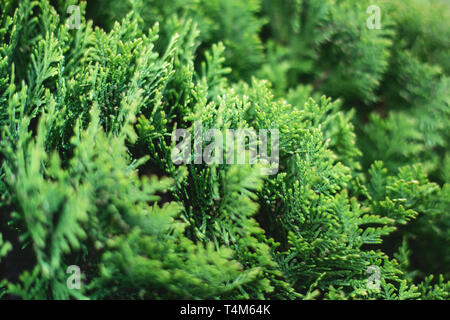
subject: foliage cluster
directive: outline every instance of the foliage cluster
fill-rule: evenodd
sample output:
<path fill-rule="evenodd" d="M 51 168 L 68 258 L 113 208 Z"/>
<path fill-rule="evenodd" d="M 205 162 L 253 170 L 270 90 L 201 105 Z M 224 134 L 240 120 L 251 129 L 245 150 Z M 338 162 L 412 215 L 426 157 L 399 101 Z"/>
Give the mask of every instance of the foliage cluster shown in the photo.
<path fill-rule="evenodd" d="M 32 299 L 448 299 L 450 251 L 450 109 L 449 80 L 450 10 L 447 4 L 430 0 L 386 1 L 346 0 L 129 0 L 62 1 L 0 0 L 0 296 Z M 280 169 L 276 175 L 262 175 L 259 165 L 176 165 L 171 161 L 172 133 L 176 128 L 193 128 L 194 121 L 202 121 L 204 128 L 233 128 L 278 129 L 280 133 Z M 374 2 L 382 9 L 382 30 L 366 28 L 366 8 Z M 68 289 L 66 269 L 71 265 L 79 265 L 83 276 L 81 290 Z M 66 25 L 69 5 L 81 5 L 81 25 L 77 30 Z M 380 269 L 380 288 L 368 287 L 369 269 L 374 266 Z"/>

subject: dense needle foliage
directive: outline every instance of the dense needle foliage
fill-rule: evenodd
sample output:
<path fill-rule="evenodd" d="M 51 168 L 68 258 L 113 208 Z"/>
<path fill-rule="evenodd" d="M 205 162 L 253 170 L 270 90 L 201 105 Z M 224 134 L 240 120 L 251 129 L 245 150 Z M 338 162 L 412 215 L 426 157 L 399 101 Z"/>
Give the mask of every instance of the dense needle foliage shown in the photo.
<path fill-rule="evenodd" d="M 445 1 L 419 0 L 247 0 L 114 0 L 66 1 L 0 0 L 0 298 L 34 299 L 448 299 L 450 254 L 450 7 Z M 197 120 L 207 129 L 279 129 L 279 169 L 276 175 L 263 175 L 259 164 L 197 164 L 177 165 L 171 160 L 173 130 L 192 127 Z M 367 28 L 368 6 L 375 4 L 381 9 L 381 29 Z M 67 267 L 78 265 L 82 276 L 82 288 L 69 288 Z M 71 5 L 79 5 L 81 16 L 79 28 L 70 29 Z M 368 284 L 375 267 L 379 272 L 379 288 Z"/>

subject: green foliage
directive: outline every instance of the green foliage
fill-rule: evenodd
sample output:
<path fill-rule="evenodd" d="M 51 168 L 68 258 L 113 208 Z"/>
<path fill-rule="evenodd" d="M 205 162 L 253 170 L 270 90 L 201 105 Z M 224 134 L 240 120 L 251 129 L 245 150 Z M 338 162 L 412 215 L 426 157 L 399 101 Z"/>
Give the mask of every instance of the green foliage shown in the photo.
<path fill-rule="evenodd" d="M 121 20 L 125 13 L 132 9 L 140 14 L 145 29 L 157 22 L 161 22 L 162 43 L 167 43 L 171 37 L 173 32 L 171 25 L 180 18 L 193 20 L 200 31 L 201 47 L 197 54 L 202 56 L 205 49 L 211 48 L 212 45 L 220 41 L 224 43 L 227 49 L 224 55 L 226 59 L 226 65 L 231 67 L 231 76 L 236 80 L 243 78 L 249 79 L 249 74 L 263 62 L 262 45 L 258 35 L 265 21 L 256 15 L 260 10 L 260 0 L 243 1 L 237 0 L 176 0 L 172 1 L 150 0 L 134 0 L 120 1 L 96 0 L 89 2 L 88 12 L 99 24 L 107 29 L 111 28 L 116 20 Z M 97 10 L 102 7 L 111 7 L 111 10 Z"/>
<path fill-rule="evenodd" d="M 2 260 L 2 258 L 6 256 L 8 252 L 12 250 L 12 247 L 10 243 L 6 242 L 6 244 L 3 240 L 3 237 L 1 233 L 0 234 L 0 264 Z M 5 291 L 3 287 L 6 281 L 4 280 L 6 279 L 0 279 L 0 299 L 5 293 Z"/>
<path fill-rule="evenodd" d="M 77 1 L 2 1 L 0 19 L 0 297 L 34 299 L 448 299 L 450 185 L 448 60 L 444 54 L 448 48 L 448 6 L 417 0 L 380 2 L 383 28 L 375 31 L 366 27 L 368 1 L 343 0 L 247 1 L 101 1 L 82 2 L 80 29 L 68 29 L 66 9 Z M 204 133 L 209 129 L 279 130 L 279 166 L 276 175 L 263 175 L 263 164 L 174 164 L 171 156 L 175 146 L 171 133 L 183 127 L 195 137 L 195 123 L 201 121 Z M 80 266 L 82 282 L 80 290 L 68 288 L 68 266 Z M 18 254 L 26 256 L 17 278 L 9 274 L 7 265 Z M 426 7 L 442 18 L 443 27 L 428 14 L 419 13 Z M 368 283 L 372 271 L 380 272 L 375 288 Z M 231 156 L 245 152 L 237 149 Z M 208 146 L 203 135 L 202 147 Z"/>
<path fill-rule="evenodd" d="M 279 52 L 272 60 L 279 62 L 284 60 L 288 87 L 293 87 L 297 84 L 299 79 L 314 83 L 315 89 L 333 96 L 342 97 L 351 102 L 361 101 L 365 103 L 377 101 L 375 92 L 388 65 L 389 49 L 391 45 L 390 37 L 392 33 L 389 29 L 371 30 L 366 27 L 367 14 L 365 9 L 373 3 L 369 1 L 331 1 L 308 0 L 302 1 L 290 0 L 288 1 L 264 1 L 265 10 L 271 17 L 271 36 L 282 49 L 277 49 L 273 52 Z M 265 68 L 276 70 L 280 68 L 273 64 L 269 58 L 270 66 Z"/>

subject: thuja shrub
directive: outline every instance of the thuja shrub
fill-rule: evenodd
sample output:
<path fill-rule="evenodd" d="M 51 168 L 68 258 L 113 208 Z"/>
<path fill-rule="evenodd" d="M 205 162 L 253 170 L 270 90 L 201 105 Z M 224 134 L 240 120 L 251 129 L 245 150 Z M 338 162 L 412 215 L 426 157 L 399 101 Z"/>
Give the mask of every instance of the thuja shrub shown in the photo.
<path fill-rule="evenodd" d="M 0 0 L 0 193 L 0 297 L 28 299 L 448 299 L 449 285 L 450 158 L 449 153 L 450 113 L 448 84 L 449 6 L 439 1 L 290 0 L 286 1 L 168 1 L 62 1 Z M 270 174 L 264 174 L 264 162 L 200 161 L 194 150 L 208 148 L 207 130 L 271 130 L 270 142 L 277 131 L 277 168 Z M 173 161 L 176 144 L 173 133 L 180 128 L 197 139 L 196 123 L 201 123 L 203 130 L 184 163 Z M 243 152 L 247 158 L 250 152 L 234 148 L 230 158 Z M 249 137 L 243 146 L 251 147 Z"/>

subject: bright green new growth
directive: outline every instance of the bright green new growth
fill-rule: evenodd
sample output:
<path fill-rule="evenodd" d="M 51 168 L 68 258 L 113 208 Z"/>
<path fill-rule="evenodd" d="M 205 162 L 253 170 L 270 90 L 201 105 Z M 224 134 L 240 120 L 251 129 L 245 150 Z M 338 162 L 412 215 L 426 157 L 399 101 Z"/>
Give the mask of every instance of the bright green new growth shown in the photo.
<path fill-rule="evenodd" d="M 228 0 L 202 1 L 95 1 L 81 4 L 81 28 L 69 30 L 66 9 L 77 1 L 0 1 L 0 99 L 1 151 L 0 186 L 0 295 L 30 299 L 448 299 L 450 179 L 448 61 L 448 8 L 428 1 L 380 1 L 385 24 L 382 30 L 368 30 L 366 25 L 368 1 L 232 1 Z M 175 165 L 171 159 L 173 130 L 186 127 L 193 133 L 194 121 L 201 121 L 204 129 L 280 129 L 280 168 L 276 175 L 264 176 L 258 165 Z M 81 267 L 82 289 L 68 289 L 66 269 L 72 264 Z M 380 270 L 379 289 L 367 285 L 373 266 Z M 438 23 L 420 10 L 427 7 L 443 18 Z M 16 255 L 26 256 L 25 265 L 14 265 Z"/>

